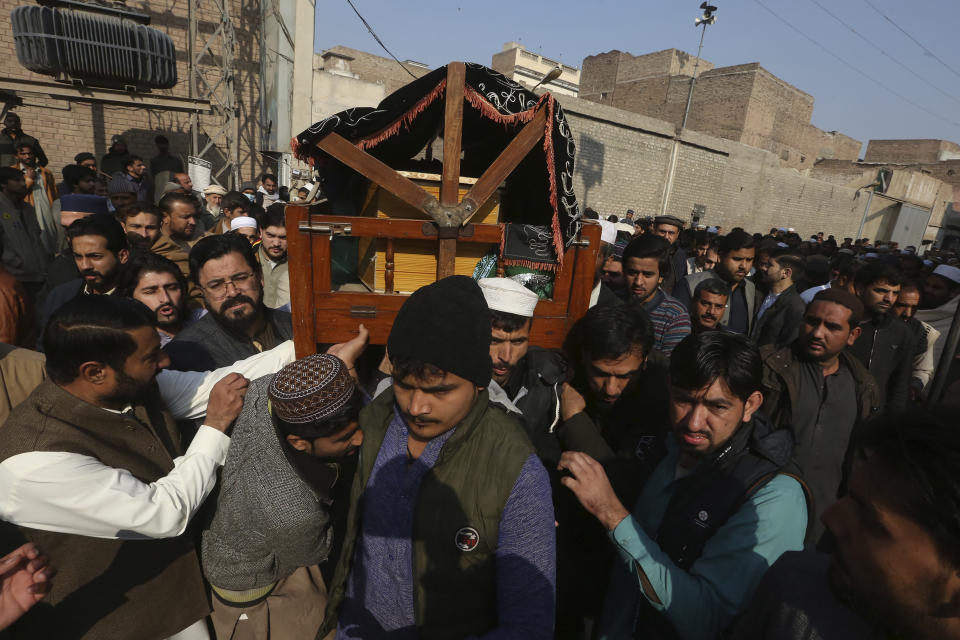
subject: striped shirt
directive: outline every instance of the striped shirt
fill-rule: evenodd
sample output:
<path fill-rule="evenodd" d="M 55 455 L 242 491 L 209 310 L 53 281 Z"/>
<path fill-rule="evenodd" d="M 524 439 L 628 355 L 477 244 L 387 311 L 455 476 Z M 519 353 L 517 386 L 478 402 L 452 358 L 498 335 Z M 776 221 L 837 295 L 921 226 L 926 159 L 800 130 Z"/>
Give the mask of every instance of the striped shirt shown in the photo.
<path fill-rule="evenodd" d="M 669 357 L 676 345 L 684 338 L 691 333 L 691 325 L 688 312 L 678 300 L 659 290 L 652 300 L 644 305 L 652 325 L 654 336 L 654 349 Z"/>

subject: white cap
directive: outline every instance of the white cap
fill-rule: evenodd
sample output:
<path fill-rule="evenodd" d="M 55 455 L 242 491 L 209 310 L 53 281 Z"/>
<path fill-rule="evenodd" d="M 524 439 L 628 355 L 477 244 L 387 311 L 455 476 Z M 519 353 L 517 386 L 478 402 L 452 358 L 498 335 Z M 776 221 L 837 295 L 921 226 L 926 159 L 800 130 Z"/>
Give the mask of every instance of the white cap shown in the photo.
<path fill-rule="evenodd" d="M 615 224 L 615 228 L 617 232 L 626 231 L 632 235 L 636 230 L 634 226 L 626 223 L 619 222 Z"/>
<path fill-rule="evenodd" d="M 934 269 L 933 274 L 941 276 L 950 280 L 956 283 L 960 283 L 960 268 L 951 265 L 941 264 Z"/>
<path fill-rule="evenodd" d="M 477 282 L 483 293 L 489 309 L 526 317 L 533 317 L 535 307 L 539 299 L 538 295 L 518 282 L 509 278 L 482 278 Z"/>
<path fill-rule="evenodd" d="M 242 228 L 249 228 L 258 229 L 257 224 L 254 218 L 246 216 L 239 216 L 231 219 L 231 230 L 236 230 Z"/>
<path fill-rule="evenodd" d="M 617 231 L 615 223 L 605 220 L 599 220 L 601 227 L 601 241 L 610 244 L 614 244 L 616 241 Z"/>

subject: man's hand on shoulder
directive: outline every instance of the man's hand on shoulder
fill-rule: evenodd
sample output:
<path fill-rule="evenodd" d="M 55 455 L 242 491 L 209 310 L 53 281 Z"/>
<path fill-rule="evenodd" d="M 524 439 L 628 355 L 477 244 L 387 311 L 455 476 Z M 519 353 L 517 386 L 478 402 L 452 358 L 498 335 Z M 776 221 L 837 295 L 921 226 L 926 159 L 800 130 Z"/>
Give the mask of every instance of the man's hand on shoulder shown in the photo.
<path fill-rule="evenodd" d="M 237 373 L 231 373 L 218 382 L 211 391 L 207 408 L 207 413 L 204 424 L 226 433 L 232 424 L 239 415 L 243 407 L 244 398 L 249 382 L 246 378 Z"/>
<path fill-rule="evenodd" d="M 601 464 L 585 453 L 572 451 L 563 452 L 558 465 L 559 470 L 567 472 L 561 479 L 561 483 L 572 491 L 584 508 L 597 518 L 607 530 L 612 531 L 622 520 L 630 515 L 617 497 Z"/>

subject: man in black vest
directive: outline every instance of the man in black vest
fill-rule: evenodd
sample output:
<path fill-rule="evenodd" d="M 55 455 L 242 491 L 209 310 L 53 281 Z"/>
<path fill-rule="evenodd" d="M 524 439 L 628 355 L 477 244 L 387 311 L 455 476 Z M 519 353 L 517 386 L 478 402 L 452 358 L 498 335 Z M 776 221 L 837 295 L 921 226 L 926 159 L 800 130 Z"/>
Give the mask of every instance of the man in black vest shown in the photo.
<path fill-rule="evenodd" d="M 789 475 L 793 439 L 790 430 L 777 430 L 756 411 L 763 404 L 760 389 L 762 365 L 758 348 L 744 336 L 716 331 L 689 336 L 676 347 L 670 363 L 669 396 L 672 434 L 638 444 L 635 463 L 648 474 L 632 513 L 621 503 L 601 465 L 583 452 L 565 452 L 559 467 L 570 474 L 561 481 L 605 528 L 617 551 L 598 632 L 598 638 L 661 638 L 710 639 L 718 637 L 744 609 L 767 568 L 785 551 L 802 549 L 807 520 L 806 498 L 801 483 Z"/>
<path fill-rule="evenodd" d="M 285 340 L 292 338 L 292 321 L 290 312 L 268 309 L 263 302 L 264 296 L 262 270 L 251 245 L 243 236 L 233 233 L 204 237 L 190 249 L 190 277 L 202 290 L 208 314 L 178 334 L 165 348 L 172 362 L 172 368 L 184 371 L 212 370 L 274 347 Z"/>

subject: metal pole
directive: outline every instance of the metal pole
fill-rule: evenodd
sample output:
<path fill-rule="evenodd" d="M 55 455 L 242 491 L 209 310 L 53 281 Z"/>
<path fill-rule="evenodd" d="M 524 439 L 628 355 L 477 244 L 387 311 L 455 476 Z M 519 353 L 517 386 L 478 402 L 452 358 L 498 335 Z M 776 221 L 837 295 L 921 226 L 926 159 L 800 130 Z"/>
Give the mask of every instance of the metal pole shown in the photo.
<path fill-rule="evenodd" d="M 860 224 L 855 240 L 858 240 L 863 237 L 863 233 L 866 221 L 869 213 L 870 207 L 875 191 L 871 188 L 868 198 Z"/>
<path fill-rule="evenodd" d="M 686 105 L 680 128 L 681 130 L 685 128 L 692 100 L 697 71 L 702 50 L 705 33 L 708 22 L 704 20 L 702 27 L 703 27 L 701 37 L 699 43 L 698 52 L 688 94 Z"/>
<path fill-rule="evenodd" d="M 947 383 L 952 362 L 960 340 L 960 304 L 958 304 L 938 363 L 927 400 L 928 406 L 933 406 L 939 402 Z"/>

